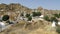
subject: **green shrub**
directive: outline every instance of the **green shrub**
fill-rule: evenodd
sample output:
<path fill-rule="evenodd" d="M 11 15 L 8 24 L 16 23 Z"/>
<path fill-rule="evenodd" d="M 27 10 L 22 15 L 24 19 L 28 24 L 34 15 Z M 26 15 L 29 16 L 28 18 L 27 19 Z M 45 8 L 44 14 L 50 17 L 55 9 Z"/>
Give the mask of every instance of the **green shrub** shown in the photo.
<path fill-rule="evenodd" d="M 2 18 L 3 21 L 7 21 L 9 18 L 9 16 L 8 15 L 4 15 Z"/>
<path fill-rule="evenodd" d="M 47 15 L 45 16 L 44 17 L 45 20 L 50 21 L 48 16 Z"/>
<path fill-rule="evenodd" d="M 30 15 L 28 18 L 28 21 L 31 21 L 32 19 L 32 17 Z"/>
<path fill-rule="evenodd" d="M 52 14 L 56 17 L 59 18 L 59 14 Z"/>
<path fill-rule="evenodd" d="M 35 12 L 32 13 L 34 18 L 36 16 L 36 12 Z"/>
<path fill-rule="evenodd" d="M 40 12 L 33 12 L 32 15 L 33 13 L 33 17 L 38 16 L 42 15 L 41 14 Z"/>
<path fill-rule="evenodd" d="M 51 17 L 50 20 L 52 22 L 54 21 L 57 22 L 59 21 L 54 17 Z"/>
<path fill-rule="evenodd" d="M 22 12 L 20 16 L 24 16 Z"/>
<path fill-rule="evenodd" d="M 56 32 L 58 32 L 58 34 L 60 34 L 60 27 L 57 27 Z"/>
<path fill-rule="evenodd" d="M 26 14 L 26 17 L 29 17 L 30 15 L 31 14 Z"/>
<path fill-rule="evenodd" d="M 37 12 L 37 16 L 41 16 L 41 13 L 39 12 Z"/>
<path fill-rule="evenodd" d="M 59 19 L 60 17 L 60 12 L 59 14 Z"/>

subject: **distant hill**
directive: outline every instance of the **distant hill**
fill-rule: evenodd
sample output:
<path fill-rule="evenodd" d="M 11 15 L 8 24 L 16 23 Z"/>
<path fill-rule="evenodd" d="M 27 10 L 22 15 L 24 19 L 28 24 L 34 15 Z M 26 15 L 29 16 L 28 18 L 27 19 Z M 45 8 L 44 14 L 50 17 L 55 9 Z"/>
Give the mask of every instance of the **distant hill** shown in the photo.
<path fill-rule="evenodd" d="M 0 15 L 10 14 L 11 19 L 14 19 L 14 17 L 17 17 L 19 12 L 22 13 L 30 13 L 30 14 L 35 11 L 36 13 L 37 11 L 41 12 L 41 14 L 45 15 L 49 15 L 49 16 L 53 14 L 58 13 L 56 14 L 60 13 L 60 10 L 51 10 L 45 9 L 41 7 L 39 7 L 36 9 L 32 9 L 22 5 L 17 3 L 12 3 L 10 4 L 0 4 Z M 17 14 L 17 12 L 18 12 L 18 13 Z"/>
<path fill-rule="evenodd" d="M 4 9 L 2 10 L 7 11 L 15 11 L 13 12 L 18 11 L 20 11 L 28 13 L 30 13 L 35 10 L 35 11 L 39 11 L 43 13 L 43 10 L 45 14 L 49 14 L 60 13 L 60 10 L 51 10 L 45 9 L 41 7 L 36 8 L 38 9 L 33 9 L 29 8 L 17 3 L 12 3 L 10 4 L 6 5 L 8 4 L 0 4 L 0 10 Z"/>
<path fill-rule="evenodd" d="M 2 9 L 6 11 L 11 11 L 9 10 L 14 11 L 23 11 L 30 12 L 31 10 L 31 9 L 26 7 L 19 4 L 16 4 L 12 3 L 10 4 L 6 5 L 8 4 L 0 4 L 0 10 L 2 10 Z"/>

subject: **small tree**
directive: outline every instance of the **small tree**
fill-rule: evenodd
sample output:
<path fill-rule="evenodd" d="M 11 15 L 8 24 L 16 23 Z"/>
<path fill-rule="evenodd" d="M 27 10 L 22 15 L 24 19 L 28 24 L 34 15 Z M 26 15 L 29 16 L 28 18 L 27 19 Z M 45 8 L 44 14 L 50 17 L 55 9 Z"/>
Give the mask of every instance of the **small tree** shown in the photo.
<path fill-rule="evenodd" d="M 39 12 L 37 12 L 37 16 L 41 16 L 41 13 Z"/>
<path fill-rule="evenodd" d="M 50 21 L 48 16 L 47 15 L 45 16 L 44 17 L 45 20 Z"/>
<path fill-rule="evenodd" d="M 31 21 L 32 19 L 32 17 L 30 15 L 28 18 L 28 21 Z"/>
<path fill-rule="evenodd" d="M 59 14 L 59 19 L 60 17 L 60 12 Z"/>
<path fill-rule="evenodd" d="M 32 15 L 33 13 L 33 17 L 38 16 L 42 15 L 41 14 L 40 12 L 33 12 Z"/>
<path fill-rule="evenodd" d="M 57 22 L 59 21 L 54 17 L 51 17 L 50 20 L 52 22 L 54 21 Z"/>
<path fill-rule="evenodd" d="M 29 17 L 30 15 L 31 14 L 26 14 L 26 17 Z"/>
<path fill-rule="evenodd" d="M 52 14 L 56 17 L 59 18 L 59 14 Z"/>
<path fill-rule="evenodd" d="M 36 16 L 36 12 L 32 12 L 34 18 Z"/>
<path fill-rule="evenodd" d="M 21 15 L 22 16 L 24 16 L 22 12 Z"/>
<path fill-rule="evenodd" d="M 3 21 L 7 21 L 9 18 L 9 16 L 8 15 L 4 15 L 2 18 Z"/>

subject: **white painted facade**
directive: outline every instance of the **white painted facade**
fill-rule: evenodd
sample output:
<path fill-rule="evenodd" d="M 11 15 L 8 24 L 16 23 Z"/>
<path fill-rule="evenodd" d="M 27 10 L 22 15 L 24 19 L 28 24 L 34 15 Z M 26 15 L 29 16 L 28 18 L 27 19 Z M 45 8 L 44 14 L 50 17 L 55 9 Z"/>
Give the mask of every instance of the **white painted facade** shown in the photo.
<path fill-rule="evenodd" d="M 52 27 L 56 27 L 56 24 L 55 26 L 56 22 L 54 20 L 52 23 Z"/>
<path fill-rule="evenodd" d="M 20 20 L 23 20 L 23 17 L 20 17 Z"/>
<path fill-rule="evenodd" d="M 42 16 L 37 17 L 39 16 L 35 17 L 32 17 L 32 21 L 33 19 L 36 23 L 38 20 L 45 20 L 43 19 L 44 15 L 40 15 Z"/>
<path fill-rule="evenodd" d="M 1 22 L 0 23 L 0 32 L 4 30 L 5 30 L 6 26 L 5 27 L 5 23 Z"/>
<path fill-rule="evenodd" d="M 0 22 L 0 27 L 3 28 L 5 27 L 5 24 L 2 22 Z"/>
<path fill-rule="evenodd" d="M 24 20 L 27 21 L 28 19 L 29 18 L 21 17 L 20 16 L 20 20 Z"/>
<path fill-rule="evenodd" d="M 45 17 L 43 16 L 45 15 L 42 15 L 38 17 L 42 18 Z"/>
<path fill-rule="evenodd" d="M 26 16 L 26 12 L 24 12 L 24 18 Z"/>
<path fill-rule="evenodd" d="M 60 25 L 60 22 L 58 22 L 58 25 Z"/>
<path fill-rule="evenodd" d="M 23 20 L 27 21 L 29 19 L 27 18 L 23 18 Z"/>

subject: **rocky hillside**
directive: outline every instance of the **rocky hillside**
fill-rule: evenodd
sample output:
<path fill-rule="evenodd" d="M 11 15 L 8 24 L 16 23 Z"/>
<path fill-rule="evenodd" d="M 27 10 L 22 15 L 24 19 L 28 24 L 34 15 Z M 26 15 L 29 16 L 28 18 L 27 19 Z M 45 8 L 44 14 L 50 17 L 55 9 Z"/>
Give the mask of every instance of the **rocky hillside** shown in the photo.
<path fill-rule="evenodd" d="M 45 15 L 49 14 L 60 13 L 60 10 L 51 10 L 45 9 L 41 7 L 36 8 L 38 9 L 33 9 L 29 8 L 17 3 L 13 3 L 9 4 L 0 4 L 0 15 L 5 13 L 8 12 L 15 12 L 19 11 L 21 14 L 21 12 L 30 13 L 34 11 L 38 11 Z"/>
<path fill-rule="evenodd" d="M 0 33 L 0 34 L 57 34 L 57 32 L 55 31 L 55 28 L 52 29 L 51 24 L 50 22 L 47 22 L 47 21 L 37 21 L 37 23 L 32 26 L 30 23 L 26 28 L 24 28 L 24 23 L 25 23 L 25 21 L 20 21 L 20 23 L 13 25 L 13 26 L 11 26 L 8 29 Z M 21 23 L 21 22 L 23 22 Z M 22 24 L 23 23 L 23 24 Z"/>
<path fill-rule="evenodd" d="M 44 21 L 38 21 L 32 25 L 33 24 L 27 24 L 26 28 L 24 27 L 25 23 L 29 23 L 23 20 L 21 21 L 20 22 L 20 23 L 12 25 L 13 26 L 7 27 L 9 28 L 0 33 L 1 34 L 57 34 L 57 32 L 55 30 L 57 29 L 53 28 L 52 29 L 51 23 L 47 21 L 43 20 Z M 17 4 L 12 3 L 10 4 L 6 5 L 8 4 L 0 4 L 0 16 L 8 14 L 11 20 L 15 20 L 15 16 L 16 17 L 21 13 L 30 13 L 30 14 L 35 11 L 35 12 L 39 11 L 40 12 L 44 15 L 51 15 L 55 13 L 60 13 L 59 10 L 48 10 L 41 7 L 40 7 L 36 9 L 31 9 L 24 6 L 20 4 L 15 3 Z"/>
<path fill-rule="evenodd" d="M 0 4 L 0 10 L 9 11 L 26 11 L 26 12 L 31 10 L 31 9 L 26 7 L 19 4 L 16 4 L 12 3 L 10 4 L 6 5 L 8 4 Z"/>
<path fill-rule="evenodd" d="M 31 13 L 32 11 L 32 9 L 28 8 L 17 3 L 16 4 L 12 3 L 10 4 L 6 5 L 8 4 L 0 4 L 0 16 L 3 15 L 9 14 L 7 15 L 9 15 L 11 20 L 18 16 L 18 14 L 23 13 Z"/>
<path fill-rule="evenodd" d="M 60 10 L 48 10 L 48 9 L 44 9 L 44 8 L 40 7 L 37 8 L 37 9 L 31 9 L 31 8 L 29 8 L 17 3 L 15 4 L 15 3 L 12 3 L 7 5 L 7 4 L 0 4 L 0 10 L 2 10 L 3 9 L 4 11 L 22 11 L 23 13 L 25 10 L 26 12 L 31 12 L 32 11 L 35 10 L 35 11 L 41 11 L 44 10 L 44 12 L 47 12 L 47 14 L 52 13 L 53 14 L 54 11 L 55 11 L 55 13 L 59 13 Z M 0 12 L 1 12 L 1 11 Z M 58 11 L 58 12 L 57 12 Z"/>

